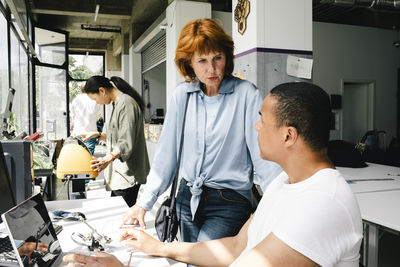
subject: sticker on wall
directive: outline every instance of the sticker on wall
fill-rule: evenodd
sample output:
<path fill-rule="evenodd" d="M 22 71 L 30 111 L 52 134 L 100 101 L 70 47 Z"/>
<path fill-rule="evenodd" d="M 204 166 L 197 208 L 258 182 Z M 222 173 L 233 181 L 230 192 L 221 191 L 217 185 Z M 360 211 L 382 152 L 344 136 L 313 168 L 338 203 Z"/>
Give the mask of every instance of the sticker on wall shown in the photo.
<path fill-rule="evenodd" d="M 244 78 L 244 76 L 239 70 L 238 74 L 237 72 L 235 76 L 243 80 Z"/>
<path fill-rule="evenodd" d="M 238 32 L 243 35 L 246 30 L 247 26 L 247 18 L 250 12 L 250 1 L 248 0 L 238 0 L 237 4 L 234 11 L 234 19 L 238 24 Z"/>
<path fill-rule="evenodd" d="M 287 60 L 287 74 L 291 76 L 308 79 L 311 79 L 313 61 L 312 59 L 296 57 L 294 56 L 288 55 Z"/>

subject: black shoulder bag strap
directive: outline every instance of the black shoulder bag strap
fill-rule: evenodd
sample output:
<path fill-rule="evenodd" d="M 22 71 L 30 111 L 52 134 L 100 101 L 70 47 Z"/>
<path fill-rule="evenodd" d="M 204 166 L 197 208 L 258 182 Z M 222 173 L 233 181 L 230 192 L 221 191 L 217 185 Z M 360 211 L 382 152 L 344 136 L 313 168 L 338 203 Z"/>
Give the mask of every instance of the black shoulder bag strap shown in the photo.
<path fill-rule="evenodd" d="M 188 104 L 190 96 L 190 93 L 187 93 L 187 97 L 186 102 L 184 114 L 182 127 L 181 134 L 179 150 L 178 155 L 176 172 L 173 183 L 171 189 L 170 195 L 171 203 L 170 207 L 172 211 L 176 211 L 175 210 L 176 193 L 178 180 L 179 175 L 179 171 L 180 167 L 182 150 L 184 138 L 184 131 L 185 127 L 186 115 Z"/>

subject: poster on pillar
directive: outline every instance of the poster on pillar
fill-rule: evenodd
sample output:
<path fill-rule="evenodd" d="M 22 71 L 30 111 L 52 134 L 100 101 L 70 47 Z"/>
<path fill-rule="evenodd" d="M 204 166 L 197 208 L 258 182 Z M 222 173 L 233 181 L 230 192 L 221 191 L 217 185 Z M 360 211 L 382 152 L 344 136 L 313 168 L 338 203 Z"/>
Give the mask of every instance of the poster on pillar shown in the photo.
<path fill-rule="evenodd" d="M 307 79 L 311 79 L 312 71 L 313 59 L 304 58 L 288 55 L 287 60 L 287 74 L 291 76 Z"/>

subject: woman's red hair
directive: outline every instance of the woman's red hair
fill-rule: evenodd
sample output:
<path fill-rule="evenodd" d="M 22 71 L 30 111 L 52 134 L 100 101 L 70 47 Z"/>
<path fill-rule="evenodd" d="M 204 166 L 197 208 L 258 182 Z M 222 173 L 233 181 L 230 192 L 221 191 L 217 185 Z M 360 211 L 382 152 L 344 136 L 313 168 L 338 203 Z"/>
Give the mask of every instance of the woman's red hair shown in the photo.
<path fill-rule="evenodd" d="M 196 52 L 201 55 L 207 54 L 211 52 L 223 52 L 226 57 L 225 76 L 229 76 L 232 74 L 234 65 L 233 60 L 233 56 L 234 44 L 231 36 L 225 33 L 223 29 L 213 20 L 209 19 L 196 19 L 198 20 L 193 20 L 186 24 L 182 30 L 179 38 L 175 56 L 175 63 L 179 71 L 186 81 L 195 81 L 196 76 L 190 64 L 192 56 Z"/>

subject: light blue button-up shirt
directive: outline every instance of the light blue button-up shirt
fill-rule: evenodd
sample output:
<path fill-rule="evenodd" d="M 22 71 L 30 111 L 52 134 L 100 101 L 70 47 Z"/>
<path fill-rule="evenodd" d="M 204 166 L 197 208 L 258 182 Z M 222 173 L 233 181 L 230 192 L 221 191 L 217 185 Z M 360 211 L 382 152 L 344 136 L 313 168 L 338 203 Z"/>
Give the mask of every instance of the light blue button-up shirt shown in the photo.
<path fill-rule="evenodd" d="M 203 185 L 209 187 L 217 189 L 229 188 L 239 192 L 251 201 L 251 189 L 253 182 L 253 167 L 256 174 L 262 178 L 264 184 L 268 184 L 283 170 L 275 163 L 261 159 L 257 141 L 257 133 L 254 129 L 254 125 L 259 119 L 259 112 L 262 102 L 259 90 L 250 82 L 233 77 L 223 80 L 216 96 L 210 98 L 206 96 L 200 88 L 199 82 L 185 82 L 178 85 L 171 98 L 156 153 L 147 180 L 146 188 L 137 201 L 137 205 L 147 210 L 151 210 L 158 197 L 168 189 L 175 175 L 186 97 L 190 95 L 187 111 L 181 166 L 181 175 L 187 182 L 192 194 L 191 209 L 193 218 L 198 207 Z"/>

